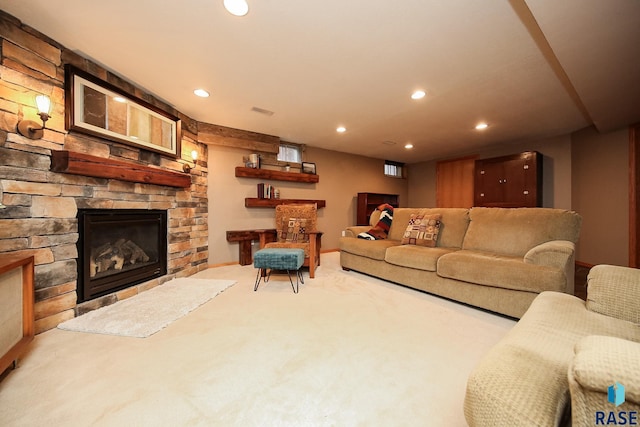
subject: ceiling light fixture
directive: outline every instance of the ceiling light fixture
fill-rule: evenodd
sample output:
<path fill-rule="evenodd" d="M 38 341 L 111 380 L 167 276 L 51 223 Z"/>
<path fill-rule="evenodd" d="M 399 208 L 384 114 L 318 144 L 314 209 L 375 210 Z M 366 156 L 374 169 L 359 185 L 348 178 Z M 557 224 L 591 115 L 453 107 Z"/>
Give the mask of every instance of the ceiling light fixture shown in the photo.
<path fill-rule="evenodd" d="M 199 97 L 206 98 L 210 96 L 209 92 L 203 89 L 196 89 L 193 91 L 195 95 Z"/>
<path fill-rule="evenodd" d="M 243 0 L 224 0 L 223 3 L 228 12 L 235 16 L 240 16 L 238 17 L 244 16 L 248 13 L 249 7 L 247 1 Z"/>
<path fill-rule="evenodd" d="M 488 124 L 484 123 L 480 123 L 475 126 L 476 131 L 477 130 L 482 130 L 487 128 L 488 126 Z"/>
<path fill-rule="evenodd" d="M 407 149 L 411 149 L 413 148 L 413 144 L 412 143 L 409 143 L 405 144 L 404 148 Z"/>
<path fill-rule="evenodd" d="M 412 93 L 411 98 L 415 100 L 421 99 L 425 97 L 426 93 L 424 91 L 420 90 L 417 90 Z"/>
<path fill-rule="evenodd" d="M 346 128 L 344 126 L 340 126 L 335 130 L 339 133 L 343 133 L 346 132 Z"/>

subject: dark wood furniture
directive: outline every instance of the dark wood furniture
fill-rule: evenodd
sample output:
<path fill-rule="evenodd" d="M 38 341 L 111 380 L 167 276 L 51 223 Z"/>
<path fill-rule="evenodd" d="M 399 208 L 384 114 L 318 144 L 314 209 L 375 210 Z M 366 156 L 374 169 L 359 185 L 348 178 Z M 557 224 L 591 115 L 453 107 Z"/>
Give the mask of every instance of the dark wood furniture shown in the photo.
<path fill-rule="evenodd" d="M 294 172 L 289 172 L 257 168 L 235 167 L 235 177 L 242 177 L 266 179 L 282 181 L 300 182 L 309 183 L 315 183 L 319 182 L 319 175 Z"/>
<path fill-rule="evenodd" d="M 327 205 L 325 200 L 297 199 L 285 199 L 263 198 L 245 198 L 245 207 L 264 208 L 273 208 L 276 206 L 284 204 L 315 204 L 319 208 L 323 208 Z"/>
<path fill-rule="evenodd" d="M 356 225 L 369 225 L 369 220 L 372 212 L 381 204 L 385 203 L 394 207 L 394 208 L 399 206 L 398 202 L 399 196 L 395 194 L 372 193 L 364 192 L 362 193 L 358 193 L 357 202 L 357 210 Z"/>
<path fill-rule="evenodd" d="M 11 366 L 15 367 L 17 359 L 25 352 L 27 346 L 34 338 L 35 333 L 34 318 L 34 256 L 13 256 L 9 255 L 0 258 L 0 326 L 0 342 L 4 344 L 0 350 L 0 374 Z"/>
<path fill-rule="evenodd" d="M 274 240 L 276 232 L 276 229 L 258 229 L 254 230 L 234 230 L 226 232 L 226 238 L 228 242 L 239 242 L 239 265 L 248 265 L 252 264 L 252 251 L 251 244 L 254 239 L 260 241 L 260 247 L 263 247 L 266 243 Z"/>
<path fill-rule="evenodd" d="M 479 160 L 475 161 L 475 174 L 474 205 L 484 207 L 504 207 L 508 208 L 519 207 L 542 207 L 542 157 L 540 153 L 533 151 L 511 155 Z"/>

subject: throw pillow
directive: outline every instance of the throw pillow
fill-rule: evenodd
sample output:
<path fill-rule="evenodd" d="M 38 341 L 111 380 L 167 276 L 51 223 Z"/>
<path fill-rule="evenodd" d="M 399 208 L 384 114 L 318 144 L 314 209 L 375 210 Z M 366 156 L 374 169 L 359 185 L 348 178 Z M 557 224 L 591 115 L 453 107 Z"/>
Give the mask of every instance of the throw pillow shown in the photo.
<path fill-rule="evenodd" d="M 307 218 L 284 218 L 280 232 L 279 240 L 280 242 L 295 243 L 307 243 L 309 240 L 309 236 L 306 231 L 307 223 Z"/>
<path fill-rule="evenodd" d="M 376 209 L 381 211 L 380 219 L 376 225 L 371 229 L 369 231 L 358 234 L 357 238 L 372 240 L 379 240 L 386 239 L 393 219 L 393 206 L 386 204 L 379 205 Z"/>
<path fill-rule="evenodd" d="M 437 239 L 440 229 L 441 223 L 441 215 L 439 214 L 427 215 L 423 213 L 419 213 L 417 214 L 412 214 L 407 227 L 404 233 L 401 243 L 404 245 L 408 244 L 429 247 L 436 247 Z"/>

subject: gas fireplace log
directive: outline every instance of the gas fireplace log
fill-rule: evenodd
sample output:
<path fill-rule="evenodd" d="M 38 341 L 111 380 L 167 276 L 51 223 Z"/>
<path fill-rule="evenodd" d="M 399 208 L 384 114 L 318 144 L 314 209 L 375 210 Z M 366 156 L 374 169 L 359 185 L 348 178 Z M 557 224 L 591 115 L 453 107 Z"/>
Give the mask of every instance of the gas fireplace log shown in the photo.
<path fill-rule="evenodd" d="M 127 264 L 132 265 L 141 262 L 148 262 L 150 258 L 139 246 L 132 241 L 122 238 L 113 243 L 106 243 L 92 250 L 90 256 L 90 278 L 98 274 L 110 270 L 122 270 Z"/>

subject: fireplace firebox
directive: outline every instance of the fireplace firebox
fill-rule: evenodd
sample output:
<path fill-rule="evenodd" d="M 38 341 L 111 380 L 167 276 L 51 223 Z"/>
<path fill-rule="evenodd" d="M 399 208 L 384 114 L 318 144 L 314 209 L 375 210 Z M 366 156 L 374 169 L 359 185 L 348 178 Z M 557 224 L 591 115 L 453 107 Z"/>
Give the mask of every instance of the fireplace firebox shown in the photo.
<path fill-rule="evenodd" d="M 78 304 L 166 274 L 167 270 L 167 212 L 161 210 L 79 209 L 78 214 L 79 239 L 78 244 Z"/>

